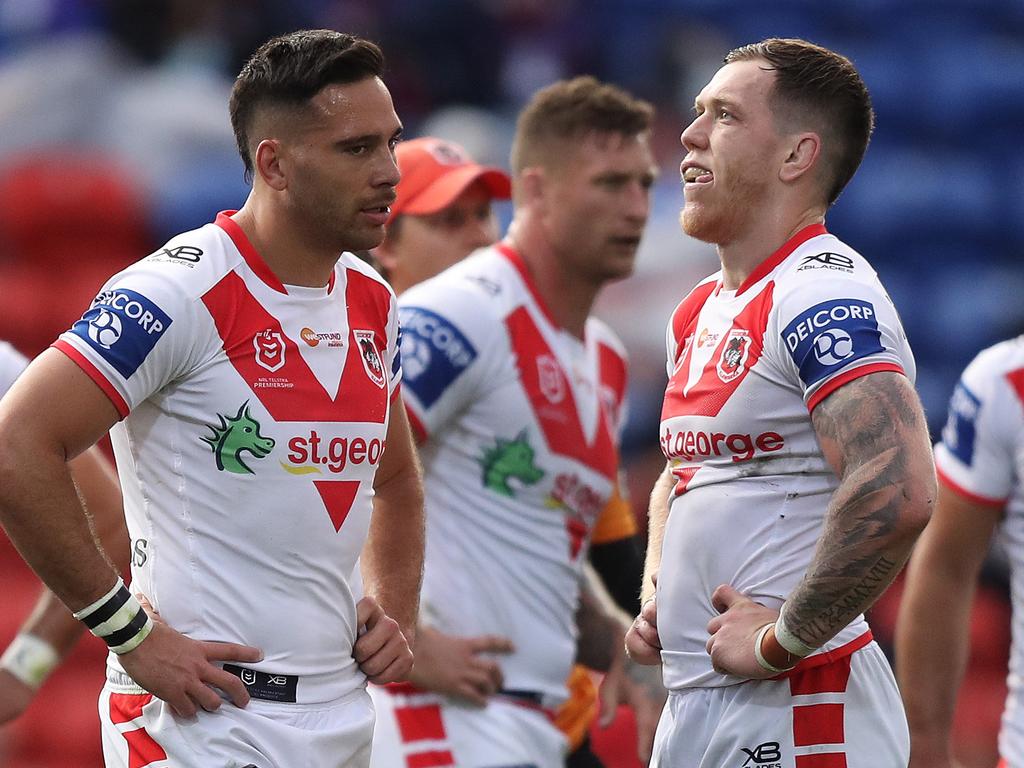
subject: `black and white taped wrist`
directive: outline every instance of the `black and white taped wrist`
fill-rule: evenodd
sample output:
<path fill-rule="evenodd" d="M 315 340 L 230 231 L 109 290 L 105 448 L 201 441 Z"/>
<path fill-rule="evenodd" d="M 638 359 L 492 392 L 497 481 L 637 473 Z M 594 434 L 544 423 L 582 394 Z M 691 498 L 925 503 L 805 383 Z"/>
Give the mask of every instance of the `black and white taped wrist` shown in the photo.
<path fill-rule="evenodd" d="M 146 638 L 153 628 L 153 621 L 135 597 L 129 592 L 122 579 L 118 578 L 113 588 L 106 594 L 90 605 L 74 613 L 73 616 L 84 623 L 91 633 L 103 640 L 115 654 L 121 655 L 132 651 Z"/>

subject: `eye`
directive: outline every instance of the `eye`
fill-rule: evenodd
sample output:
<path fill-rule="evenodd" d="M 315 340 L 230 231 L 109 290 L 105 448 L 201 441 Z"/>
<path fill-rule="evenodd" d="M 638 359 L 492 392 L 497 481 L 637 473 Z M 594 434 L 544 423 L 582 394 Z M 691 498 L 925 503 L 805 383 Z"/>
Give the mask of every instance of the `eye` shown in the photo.
<path fill-rule="evenodd" d="M 729 119 L 733 116 L 730 111 L 724 108 L 720 108 L 718 112 L 718 117 L 721 119 Z"/>
<path fill-rule="evenodd" d="M 358 145 L 348 146 L 345 151 L 349 154 L 353 156 L 360 156 L 366 153 L 368 149 L 368 146 L 364 144 L 360 144 Z"/>

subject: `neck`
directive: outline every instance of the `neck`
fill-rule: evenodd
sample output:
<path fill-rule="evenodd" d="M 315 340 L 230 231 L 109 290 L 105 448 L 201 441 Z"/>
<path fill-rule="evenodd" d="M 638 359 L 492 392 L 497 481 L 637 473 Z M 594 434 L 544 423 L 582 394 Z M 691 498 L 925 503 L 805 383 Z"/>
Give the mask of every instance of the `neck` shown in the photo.
<path fill-rule="evenodd" d="M 539 226 L 527 216 L 516 216 L 510 226 L 505 241 L 516 250 L 525 264 L 536 290 L 555 322 L 561 327 L 578 338 L 583 339 L 586 322 L 601 286 L 587 281 L 565 267 L 563 259 Z"/>
<path fill-rule="evenodd" d="M 749 230 L 727 243 L 718 243 L 717 250 L 721 261 L 723 274 L 723 287 L 727 290 L 734 290 L 740 287 L 766 258 L 770 256 L 798 232 L 808 225 L 824 222 L 824 210 L 818 206 L 788 214 L 779 211 L 774 215 L 761 215 Z"/>
<path fill-rule="evenodd" d="M 313 227 L 301 226 L 278 207 L 260 199 L 254 190 L 243 206 L 232 218 L 241 228 L 259 255 L 283 284 L 312 287 L 322 287 L 328 284 L 332 272 L 340 256 L 339 250 L 309 237 Z"/>

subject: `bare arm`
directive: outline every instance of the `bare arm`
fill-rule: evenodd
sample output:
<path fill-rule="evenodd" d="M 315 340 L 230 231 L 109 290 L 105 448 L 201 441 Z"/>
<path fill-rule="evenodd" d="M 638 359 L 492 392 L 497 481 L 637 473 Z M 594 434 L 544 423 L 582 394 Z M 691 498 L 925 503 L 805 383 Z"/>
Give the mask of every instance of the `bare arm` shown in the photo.
<path fill-rule="evenodd" d="M 96 384 L 65 355 L 51 348 L 34 361 L 0 402 L 0 520 L 21 555 L 59 599 L 71 610 L 80 610 L 109 593 L 120 577 L 94 538 L 67 463 L 87 450 L 118 420 L 116 409 Z M 253 661 L 260 659 L 259 650 L 234 644 L 192 641 L 159 622 L 141 644 L 120 656 L 122 664 L 137 683 L 169 703 L 180 715 L 191 716 L 199 706 L 213 711 L 221 706 L 221 698 L 210 686 L 224 690 L 241 707 L 250 699 L 238 678 L 209 663 L 211 659 Z"/>
<path fill-rule="evenodd" d="M 934 465 L 925 418 L 917 396 L 908 380 L 900 374 L 884 372 L 861 377 L 832 393 L 813 412 L 812 421 L 825 457 L 840 480 L 826 514 L 824 530 L 808 572 L 787 600 L 783 611 L 787 627 L 808 647 L 819 648 L 859 614 L 868 609 L 893 580 L 906 561 L 917 538 L 929 520 L 936 493 Z"/>
<path fill-rule="evenodd" d="M 853 380 L 828 396 L 812 413 L 812 422 L 824 455 L 840 481 L 826 512 L 823 531 L 807 573 L 786 600 L 780 614 L 750 600 L 729 585 L 719 585 L 711 599 L 720 615 L 709 621 L 707 649 L 717 670 L 749 678 L 767 678 L 789 667 L 833 637 L 854 618 L 868 608 L 889 585 L 907 560 L 916 539 L 927 523 L 935 496 L 935 475 L 929 438 L 921 405 L 909 381 L 898 373 L 878 372 Z M 754 645 L 759 644 L 764 660 L 775 669 L 763 666 L 754 656 Z M 784 638 L 789 650 L 775 637 L 782 627 L 792 636 Z"/>
<path fill-rule="evenodd" d="M 896 667 L 911 733 L 911 768 L 947 768 L 951 765 L 950 734 L 957 694 L 967 662 L 969 617 L 978 575 L 1002 509 L 973 502 L 940 484 L 934 516 L 921 538 L 910 561 L 896 632 Z"/>
<path fill-rule="evenodd" d="M 73 648 L 84 627 L 49 589 L 44 588 L 32 611 L 21 627 L 0 671 L 0 722 L 5 722 L 21 714 L 53 666 Z M 124 522 L 120 491 L 115 472 L 98 447 L 94 446 L 69 463 L 74 480 L 92 523 L 94 534 L 105 550 L 115 556 L 115 564 L 121 572 L 127 570 L 128 552 L 128 538 Z"/>
<path fill-rule="evenodd" d="M 657 630 L 657 613 L 655 595 L 657 576 L 661 562 L 664 531 L 670 508 L 670 498 L 675 482 L 670 466 L 666 467 L 656 483 L 652 492 L 648 517 L 648 543 L 641 592 L 641 610 L 626 634 L 625 646 L 629 657 L 638 664 L 653 665 L 660 664 L 661 645 Z"/>
<path fill-rule="evenodd" d="M 366 598 L 382 609 L 382 615 L 372 614 L 374 624 L 367 623 L 361 608 L 360 623 L 366 623 L 368 631 L 356 642 L 355 657 L 372 681 L 380 683 L 404 679 L 412 668 L 411 648 L 414 642 L 423 565 L 424 533 L 423 495 L 420 469 L 407 416 L 400 395 L 392 404 L 386 447 L 375 477 L 374 509 L 367 540 L 362 553 L 361 566 L 365 586 Z M 381 632 L 373 632 L 379 620 Z"/>

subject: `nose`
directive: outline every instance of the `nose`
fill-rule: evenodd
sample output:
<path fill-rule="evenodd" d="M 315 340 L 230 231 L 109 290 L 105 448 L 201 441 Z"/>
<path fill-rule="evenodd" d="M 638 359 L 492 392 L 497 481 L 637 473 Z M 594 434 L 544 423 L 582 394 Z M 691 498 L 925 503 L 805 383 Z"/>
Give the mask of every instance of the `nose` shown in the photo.
<path fill-rule="evenodd" d="M 395 153 L 393 149 L 388 146 L 385 150 L 385 156 L 381 164 L 378 176 L 378 183 L 392 187 L 397 186 L 401 177 Z"/>
<path fill-rule="evenodd" d="M 707 111 L 694 119 L 683 131 L 680 136 L 680 144 L 688 151 L 706 146 L 707 140 L 707 134 L 705 124 Z"/>
<path fill-rule="evenodd" d="M 650 212 L 651 187 L 642 183 L 638 182 L 629 186 L 631 190 L 624 211 L 627 217 L 631 222 L 638 223 L 641 227 L 645 224 Z"/>

